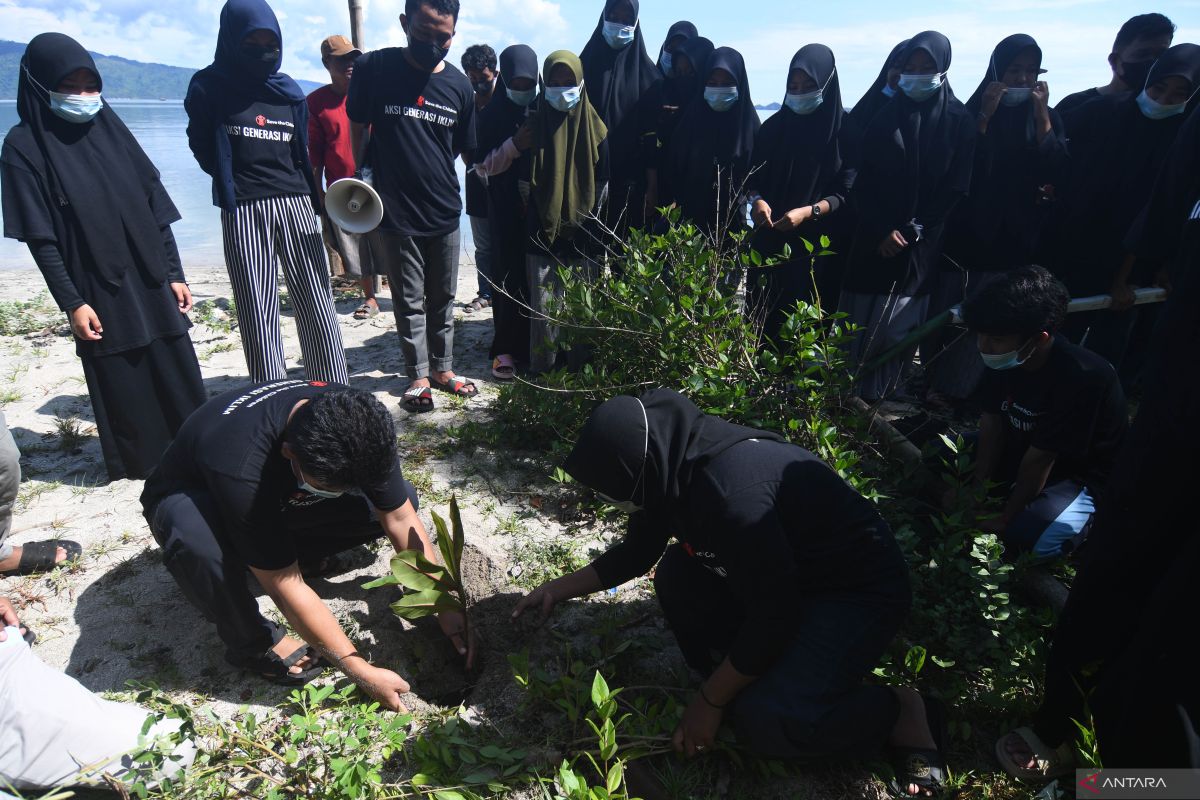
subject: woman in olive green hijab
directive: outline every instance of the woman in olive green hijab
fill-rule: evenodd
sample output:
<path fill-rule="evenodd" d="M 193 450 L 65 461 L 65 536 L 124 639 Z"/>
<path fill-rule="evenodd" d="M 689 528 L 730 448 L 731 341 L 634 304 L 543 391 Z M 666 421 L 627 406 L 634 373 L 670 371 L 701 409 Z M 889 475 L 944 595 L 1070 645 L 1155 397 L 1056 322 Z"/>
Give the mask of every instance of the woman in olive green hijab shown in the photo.
<path fill-rule="evenodd" d="M 528 236 L 526 262 L 532 310 L 531 333 L 531 371 L 539 374 L 555 367 L 557 331 L 545 314 L 551 297 L 561 296 L 562 287 L 557 274 L 561 264 L 588 275 L 596 274 L 599 266 L 588 256 L 599 248 L 592 221 L 607 192 L 608 160 L 607 128 L 588 99 L 581 61 L 574 53 L 556 50 L 545 61 L 543 95 L 539 107 L 515 141 L 529 148 L 530 188 L 526 219 Z"/>

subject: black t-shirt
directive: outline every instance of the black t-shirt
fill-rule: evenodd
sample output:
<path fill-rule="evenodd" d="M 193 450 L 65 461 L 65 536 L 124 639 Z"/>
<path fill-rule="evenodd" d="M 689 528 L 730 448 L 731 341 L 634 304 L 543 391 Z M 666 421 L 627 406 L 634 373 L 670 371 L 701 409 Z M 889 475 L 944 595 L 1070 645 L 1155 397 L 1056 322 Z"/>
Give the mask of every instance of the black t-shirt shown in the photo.
<path fill-rule="evenodd" d="M 350 493 L 334 499 L 324 499 L 300 490 L 289 461 L 282 456 L 281 447 L 289 415 L 296 403 L 345 386 L 286 380 L 240 388 L 212 399 L 189 417 L 162 458 L 158 468 L 147 481 L 140 499 L 148 516 L 165 496 L 188 489 L 208 492 L 224 523 L 223 540 L 230 542 L 247 565 L 264 570 L 283 569 L 298 560 L 292 533 L 314 528 L 314 519 L 326 525 L 342 520 L 351 525 L 365 521 L 363 496 L 378 511 L 392 511 L 404 505 L 409 499 L 397 457 L 388 475 L 380 475 L 376 484 L 359 487 L 362 497 Z"/>
<path fill-rule="evenodd" d="M 242 202 L 271 197 L 310 195 L 310 188 L 301 166 L 296 163 L 293 151 L 292 139 L 297 135 L 291 106 L 255 102 L 225 119 L 224 126 L 232 146 L 234 182 L 237 202 Z"/>
<path fill-rule="evenodd" d="M 672 536 L 678 539 L 691 556 L 728 582 L 732 601 L 743 605 L 746 619 L 729 653 L 732 665 L 745 675 L 761 675 L 769 669 L 790 644 L 801 621 L 805 597 L 820 592 L 835 592 L 876 599 L 884 606 L 908 602 L 907 567 L 896 541 L 871 504 L 815 455 L 797 446 L 773 441 L 751 440 L 734 445 L 696 471 L 678 507 L 684 511 L 676 518 L 645 511 L 631 516 L 627 536 L 593 563 L 604 586 L 609 588 L 646 573 L 657 562 Z"/>
<path fill-rule="evenodd" d="M 374 185 L 384 201 L 385 213 L 380 228 L 409 236 L 447 235 L 457 229 L 463 205 L 454 162 L 457 155 L 475 151 L 475 105 L 473 88 L 464 74 L 447 61 L 438 73 L 419 72 L 406 61 L 401 48 L 387 48 L 362 56 L 357 62 L 347 98 L 346 111 L 352 122 L 371 125 L 372 132 L 366 162 L 372 168 Z"/>
<path fill-rule="evenodd" d="M 1055 106 L 1055 110 L 1060 114 L 1070 111 L 1082 105 L 1095 98 L 1102 96 L 1097 88 L 1089 88 L 1089 89 L 1066 96 Z"/>
<path fill-rule="evenodd" d="M 1056 335 L 1047 362 L 1035 371 L 1018 368 L 1002 371 L 988 370 L 980 389 L 983 411 L 1002 415 L 1005 438 L 1002 462 L 1017 465 L 1029 446 L 1057 454 L 1051 480 L 1074 479 L 1084 484 L 1094 493 L 1103 490 L 1128 427 L 1128 410 L 1125 397 L 1114 368 L 1102 357 Z M 1012 480 L 1016 475 L 1005 475 L 998 478 Z"/>

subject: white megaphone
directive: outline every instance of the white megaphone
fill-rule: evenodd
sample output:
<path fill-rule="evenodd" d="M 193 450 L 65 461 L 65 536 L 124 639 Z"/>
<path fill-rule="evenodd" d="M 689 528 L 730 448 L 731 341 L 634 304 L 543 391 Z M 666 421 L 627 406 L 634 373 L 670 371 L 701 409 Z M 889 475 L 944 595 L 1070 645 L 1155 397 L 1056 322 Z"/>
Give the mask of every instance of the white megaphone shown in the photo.
<path fill-rule="evenodd" d="M 328 187 L 326 195 L 326 211 L 329 217 L 338 227 L 351 234 L 364 234 L 373 231 L 382 221 L 384 210 L 380 196 L 367 181 L 354 178 L 345 178 L 336 181 Z"/>

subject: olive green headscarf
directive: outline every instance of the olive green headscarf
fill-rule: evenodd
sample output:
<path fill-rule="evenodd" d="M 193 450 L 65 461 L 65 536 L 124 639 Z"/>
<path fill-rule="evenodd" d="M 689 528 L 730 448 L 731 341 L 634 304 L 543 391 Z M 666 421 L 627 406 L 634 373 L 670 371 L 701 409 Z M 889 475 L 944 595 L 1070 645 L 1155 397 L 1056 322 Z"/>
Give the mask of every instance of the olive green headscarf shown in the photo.
<path fill-rule="evenodd" d="M 600 147 L 607 135 L 607 127 L 589 101 L 586 85 L 582 88 L 580 101 L 568 112 L 557 111 L 543 101 L 533 121 L 534 133 L 531 190 L 540 214 L 540 226 L 547 245 L 553 243 L 565 228 L 574 228 L 594 209 L 598 190 L 595 181 L 595 167 L 600 157 Z M 579 56 L 561 49 L 551 54 L 544 62 L 543 76 L 548 77 L 555 66 L 565 64 L 582 83 L 583 69 Z"/>

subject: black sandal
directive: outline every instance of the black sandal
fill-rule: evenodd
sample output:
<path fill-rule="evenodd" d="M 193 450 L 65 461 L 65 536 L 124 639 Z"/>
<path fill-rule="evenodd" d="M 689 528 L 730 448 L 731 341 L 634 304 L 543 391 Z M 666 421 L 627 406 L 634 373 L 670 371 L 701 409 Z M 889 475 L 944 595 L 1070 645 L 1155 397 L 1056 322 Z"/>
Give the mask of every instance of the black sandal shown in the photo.
<path fill-rule="evenodd" d="M 431 387 L 414 387 L 410 386 L 403 394 L 401 404 L 405 411 L 412 413 L 428 413 L 434 410 L 434 402 Z"/>
<path fill-rule="evenodd" d="M 311 646 L 303 644 L 285 658 L 280 657 L 273 649 L 257 657 L 245 660 L 236 666 L 254 672 L 260 677 L 273 684 L 286 687 L 296 687 L 305 685 L 317 677 L 324 671 L 325 667 L 316 651 Z M 298 673 L 291 673 L 291 668 L 306 657 L 311 657 L 312 663 L 308 668 Z"/>
<path fill-rule="evenodd" d="M 82 546 L 77 542 L 65 540 L 52 540 L 23 544 L 18 566 L 14 569 L 0 573 L 0 577 L 21 576 L 50 572 L 57 567 L 68 564 L 82 555 Z M 61 562 L 56 561 L 56 551 L 61 546 L 66 553 L 66 558 Z"/>
<path fill-rule="evenodd" d="M 37 640 L 37 634 L 27 626 L 22 625 L 21 628 L 23 628 L 22 639 L 25 641 L 27 645 L 32 646 Z"/>
<path fill-rule="evenodd" d="M 942 794 L 948 777 L 943 753 L 947 736 L 947 720 L 945 707 L 939 700 L 922 695 L 927 722 L 937 749 L 893 747 L 890 752 L 890 758 L 895 777 L 888 785 L 892 796 L 901 800 L 925 797 L 923 790 L 931 791 L 934 798 Z M 915 795 L 909 794 L 906 788 L 910 785 L 916 785 L 922 791 Z"/>

